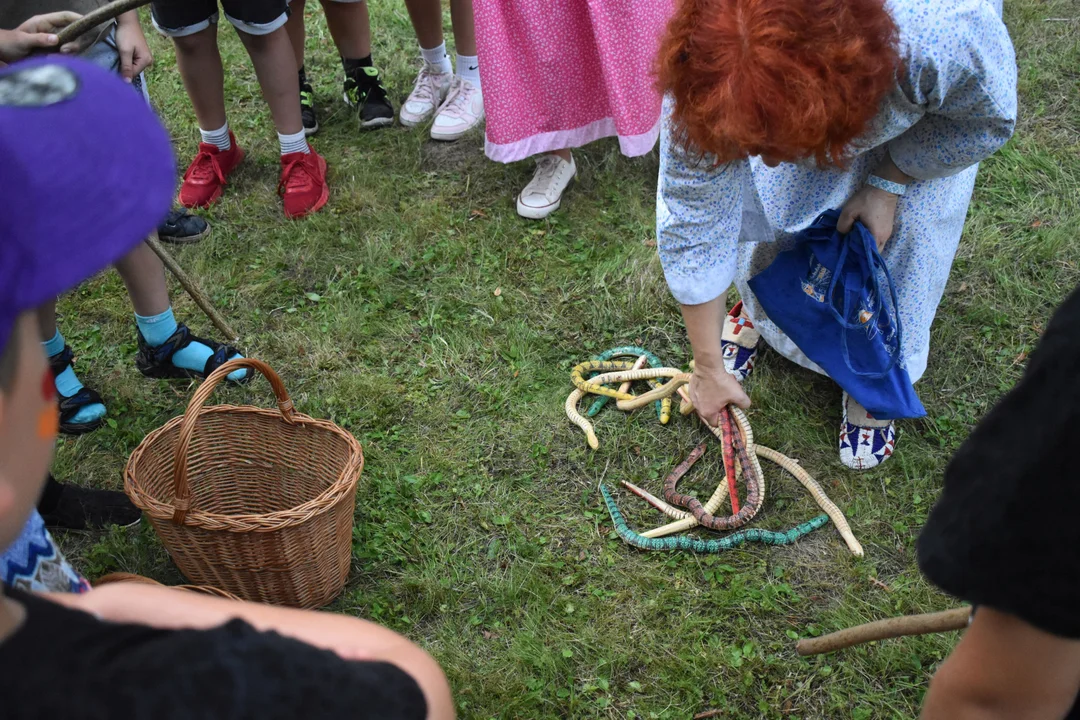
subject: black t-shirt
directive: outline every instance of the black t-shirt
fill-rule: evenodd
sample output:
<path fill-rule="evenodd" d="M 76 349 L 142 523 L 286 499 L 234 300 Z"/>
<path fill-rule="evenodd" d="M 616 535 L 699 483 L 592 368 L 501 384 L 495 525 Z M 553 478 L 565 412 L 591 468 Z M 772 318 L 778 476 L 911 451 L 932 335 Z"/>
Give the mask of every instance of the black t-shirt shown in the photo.
<path fill-rule="evenodd" d="M 923 573 L 941 589 L 961 599 L 1014 615 L 1051 634 L 1080 640 L 1080 470 L 1076 469 L 1080 450 L 1080 288 L 1054 314 L 1019 383 L 979 423 L 954 456 L 946 471 L 943 493 L 931 513 L 918 542 L 918 560 Z M 1080 704 L 1067 717 L 1080 720 Z"/>
<path fill-rule="evenodd" d="M 271 632 L 260 632 L 240 619 L 209 630 L 160 630 L 139 625 L 107 623 L 92 616 L 7 587 L 3 592 L 26 607 L 27 621 L 0 646 L 0 716 L 6 720 L 58 718 L 147 720 L 190 719 L 312 720 L 322 718 L 421 719 L 426 717 L 426 702 L 414 678 L 390 663 L 345 661 L 331 653 Z"/>

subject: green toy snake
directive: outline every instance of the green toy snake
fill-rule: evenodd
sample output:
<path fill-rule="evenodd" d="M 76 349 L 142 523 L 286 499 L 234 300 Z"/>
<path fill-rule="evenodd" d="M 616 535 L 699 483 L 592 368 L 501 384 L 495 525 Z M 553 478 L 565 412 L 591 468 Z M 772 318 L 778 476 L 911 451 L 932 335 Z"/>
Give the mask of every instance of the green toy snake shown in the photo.
<path fill-rule="evenodd" d="M 628 357 L 637 358 L 642 356 L 646 357 L 646 367 L 656 368 L 664 367 L 658 356 L 643 348 L 635 346 L 620 346 L 608 350 L 595 357 L 595 361 L 605 361 Z M 670 417 L 671 401 L 669 397 L 655 402 L 656 413 L 662 424 L 667 424 Z M 590 418 L 595 417 L 611 398 L 601 394 L 588 409 L 586 416 Z M 658 387 L 664 383 L 661 379 L 648 381 L 651 387 Z"/>
<path fill-rule="evenodd" d="M 714 554 L 735 548 L 747 542 L 758 542 L 768 545 L 786 545 L 792 543 L 829 522 L 829 515 L 822 514 L 785 532 L 779 532 L 757 529 L 745 529 L 719 539 L 704 540 L 683 536 L 656 538 L 647 538 L 630 529 L 607 488 L 601 484 L 600 489 L 617 534 L 627 543 L 644 550 L 689 550 L 694 552 Z"/>

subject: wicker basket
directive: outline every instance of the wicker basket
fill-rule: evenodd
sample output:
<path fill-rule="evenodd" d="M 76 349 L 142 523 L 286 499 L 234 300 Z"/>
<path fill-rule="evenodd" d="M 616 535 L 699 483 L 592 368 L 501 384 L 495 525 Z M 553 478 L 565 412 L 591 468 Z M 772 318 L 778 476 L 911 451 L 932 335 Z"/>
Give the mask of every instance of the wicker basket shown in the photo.
<path fill-rule="evenodd" d="M 125 491 L 135 505 L 145 512 L 176 565 L 192 583 L 221 588 L 246 600 L 306 608 L 324 606 L 342 590 L 349 572 L 356 486 L 364 463 L 361 445 L 352 435 L 330 422 L 297 414 L 279 377 L 265 363 L 249 358 L 226 362 L 199 387 L 185 413 L 148 435 L 133 453 L 125 468 Z M 230 372 L 250 367 L 269 379 L 278 401 L 278 410 L 226 405 L 203 407 L 212 391 Z"/>
<path fill-rule="evenodd" d="M 236 601 L 240 601 L 240 598 L 223 590 L 207 586 L 186 585 L 166 586 L 159 582 L 147 577 L 132 573 L 120 572 L 114 572 L 97 579 L 93 584 L 95 588 L 103 585 L 119 583 L 128 583 L 145 584 L 172 588 Z"/>

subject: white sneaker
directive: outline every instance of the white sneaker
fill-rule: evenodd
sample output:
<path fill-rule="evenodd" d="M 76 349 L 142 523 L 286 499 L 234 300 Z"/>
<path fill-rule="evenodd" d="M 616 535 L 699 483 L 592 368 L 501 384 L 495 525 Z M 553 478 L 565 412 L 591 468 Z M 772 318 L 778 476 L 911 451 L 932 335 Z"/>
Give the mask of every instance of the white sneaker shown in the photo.
<path fill-rule="evenodd" d="M 484 119 L 484 111 L 482 90 L 467 80 L 455 75 L 445 101 L 438 109 L 431 131 L 431 139 L 445 141 L 457 140 L 479 124 Z"/>
<path fill-rule="evenodd" d="M 426 122 L 446 98 L 454 73 L 440 72 L 430 64 L 426 64 L 417 77 L 414 88 L 408 97 L 399 114 L 399 119 L 402 125 L 408 127 L 415 127 Z"/>
<path fill-rule="evenodd" d="M 517 212 L 522 217 L 532 219 L 542 219 L 560 208 L 562 195 L 576 177 L 576 164 L 572 156 L 568 162 L 555 154 L 544 154 L 537 159 L 537 167 L 533 178 L 521 192 L 517 199 Z"/>

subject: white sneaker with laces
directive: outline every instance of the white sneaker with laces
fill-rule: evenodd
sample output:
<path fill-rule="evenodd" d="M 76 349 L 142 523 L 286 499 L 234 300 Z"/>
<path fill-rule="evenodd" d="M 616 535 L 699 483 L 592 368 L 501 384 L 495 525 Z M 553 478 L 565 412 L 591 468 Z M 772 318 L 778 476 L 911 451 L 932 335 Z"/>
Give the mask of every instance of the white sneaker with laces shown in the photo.
<path fill-rule="evenodd" d="M 430 133 L 433 140 L 450 141 L 457 140 L 479 124 L 484 118 L 483 98 L 481 89 L 469 81 L 455 75 L 452 81 L 446 99 L 438 110 Z"/>
<path fill-rule="evenodd" d="M 560 208 L 563 193 L 572 183 L 576 176 L 576 164 L 572 156 L 568 162 L 555 154 L 545 154 L 536 159 L 537 167 L 533 178 L 517 197 L 517 212 L 522 217 L 532 219 L 542 219 Z"/>
<path fill-rule="evenodd" d="M 425 64 L 418 75 L 413 90 L 402 107 L 399 115 L 399 119 L 402 125 L 411 128 L 422 124 L 428 120 L 445 99 L 449 90 L 453 77 L 452 73 L 439 72 L 435 67 Z"/>

